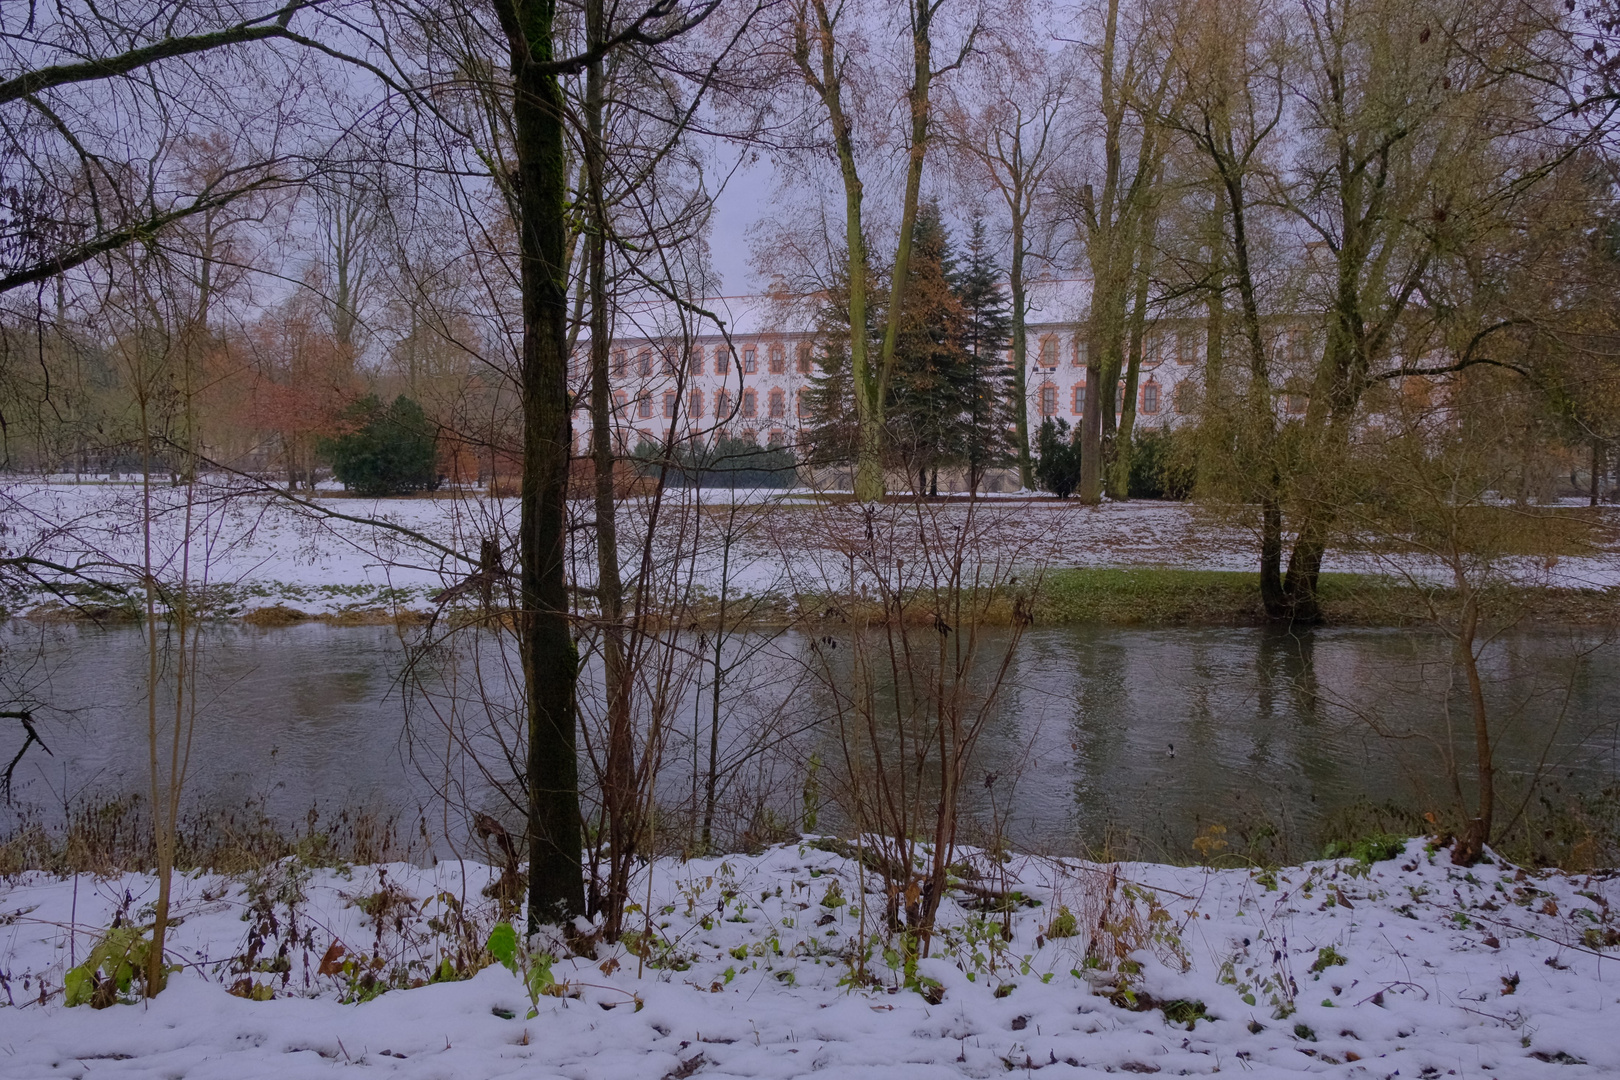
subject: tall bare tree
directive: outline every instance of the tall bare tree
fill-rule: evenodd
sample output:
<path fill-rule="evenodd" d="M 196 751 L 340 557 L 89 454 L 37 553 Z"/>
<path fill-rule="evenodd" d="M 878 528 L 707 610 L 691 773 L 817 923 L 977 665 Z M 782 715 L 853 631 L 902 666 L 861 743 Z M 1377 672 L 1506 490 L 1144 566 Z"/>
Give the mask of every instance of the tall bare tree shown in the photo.
<path fill-rule="evenodd" d="M 1028 359 L 1026 320 L 1029 312 L 1029 261 L 1040 258 L 1038 214 L 1050 195 L 1050 187 L 1077 93 L 1067 57 L 1051 57 L 1040 42 L 1012 41 L 999 47 L 980 68 L 980 75 L 971 88 L 953 97 L 949 118 L 952 144 L 959 152 L 971 183 L 988 182 L 1005 205 L 1008 252 L 1009 289 L 1012 307 L 1010 384 L 1021 487 L 1034 487 L 1028 416 Z"/>
<path fill-rule="evenodd" d="M 1128 359 L 1132 300 L 1142 294 L 1154 230 L 1167 138 L 1157 120 L 1171 86 L 1171 70 L 1165 53 L 1141 10 L 1121 12 L 1121 0 L 1106 0 L 1102 14 L 1102 40 L 1096 54 L 1100 129 L 1096 138 L 1099 159 L 1097 175 L 1072 182 L 1067 197 L 1084 243 L 1093 283 L 1087 330 L 1085 411 L 1081 427 L 1081 501 L 1100 502 L 1106 478 L 1113 493 L 1123 496 L 1116 474 L 1110 472 L 1119 399 L 1118 385 Z M 1145 299 L 1137 303 L 1139 319 L 1145 316 Z"/>
<path fill-rule="evenodd" d="M 831 5 L 825 0 L 802 0 L 794 6 L 790 29 L 792 61 L 823 110 L 843 187 L 849 321 L 851 329 L 850 362 L 857 421 L 856 497 L 866 503 L 880 500 L 884 493 L 885 408 L 891 382 L 925 161 L 935 134 L 933 87 L 936 80 L 962 66 L 973 52 L 982 24 L 976 17 L 966 26 L 952 60 L 935 67 L 935 42 L 947 0 L 908 0 L 905 11 L 910 72 L 906 86 L 907 122 L 902 139 L 906 158 L 898 231 L 890 273 L 890 293 L 875 361 L 867 335 L 871 271 L 864 213 L 865 190 L 857 154 L 857 125 L 863 121 L 874 128 L 879 122 L 876 116 L 856 116 L 846 85 L 854 43 L 872 29 L 870 14 L 848 0 Z"/>

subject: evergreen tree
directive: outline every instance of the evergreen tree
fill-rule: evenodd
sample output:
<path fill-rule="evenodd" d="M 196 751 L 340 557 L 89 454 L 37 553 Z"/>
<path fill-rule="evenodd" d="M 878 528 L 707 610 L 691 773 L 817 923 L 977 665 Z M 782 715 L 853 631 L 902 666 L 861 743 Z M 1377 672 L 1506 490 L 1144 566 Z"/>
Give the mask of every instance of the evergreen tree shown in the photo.
<path fill-rule="evenodd" d="M 1074 490 L 1080 480 L 1081 448 L 1067 422 L 1060 418 L 1048 418 L 1042 423 L 1037 440 L 1037 455 L 1034 470 L 1035 478 L 1040 487 L 1054 494 L 1060 499 L 1066 499 Z"/>
<path fill-rule="evenodd" d="M 963 312 L 963 406 L 961 445 L 971 487 L 977 487 L 986 469 L 1006 463 L 1016 457 L 1013 428 L 1015 421 L 1011 391 L 1012 373 L 1005 356 L 1009 341 L 1011 312 L 999 282 L 1001 274 L 990 253 L 983 219 L 976 216 L 971 225 L 967 264 L 956 279 L 955 292 Z"/>
<path fill-rule="evenodd" d="M 811 376 L 806 405 L 808 414 L 800 436 L 803 458 L 810 464 L 853 461 L 856 453 L 857 421 L 851 372 L 847 280 L 841 277 L 828 292 L 817 318 L 816 330 L 823 347 L 818 362 L 819 373 Z"/>
<path fill-rule="evenodd" d="M 938 466 L 963 460 L 966 441 L 964 421 L 969 375 L 964 345 L 966 316 L 956 290 L 956 273 L 949 235 L 941 219 L 937 203 L 930 201 L 919 208 L 896 348 L 896 361 L 888 410 L 890 434 L 903 462 L 919 479 L 919 490 L 936 493 Z"/>
<path fill-rule="evenodd" d="M 324 442 L 320 450 L 332 461 L 334 474 L 347 489 L 366 496 L 383 496 L 435 489 L 438 485 L 436 434 L 418 402 L 400 394 L 386 409 L 375 395 L 369 395 L 354 406 L 350 417 L 359 423 L 358 429 L 338 438 Z"/>

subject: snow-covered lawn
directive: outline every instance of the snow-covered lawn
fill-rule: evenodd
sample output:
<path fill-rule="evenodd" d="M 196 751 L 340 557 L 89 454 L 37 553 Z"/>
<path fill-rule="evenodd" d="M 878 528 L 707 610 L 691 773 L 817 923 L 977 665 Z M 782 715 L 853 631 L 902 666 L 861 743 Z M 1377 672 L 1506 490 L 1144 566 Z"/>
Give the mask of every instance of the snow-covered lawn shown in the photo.
<path fill-rule="evenodd" d="M 375 500 L 337 497 L 330 491 L 301 505 L 235 484 L 205 484 L 189 519 L 193 542 L 188 553 L 178 542 L 188 521 L 180 489 L 157 485 L 154 557 L 161 576 L 175 578 L 185 556 L 191 581 L 208 583 L 233 614 L 279 604 L 313 615 L 430 608 L 435 594 L 472 573 L 482 539 L 495 536 L 510 547 L 517 519 L 517 502 L 469 492 L 456 497 Z M 724 530 L 737 530 L 726 564 L 730 592 L 783 593 L 848 582 L 847 551 L 867 537 L 867 523 L 856 505 L 817 505 L 811 492 L 702 492 L 703 513 L 697 514 L 694 493 L 677 489 L 663 503 L 658 553 L 689 582 L 718 593 Z M 1256 541 L 1246 530 L 1180 503 L 1132 502 L 1083 507 L 1072 501 L 1000 497 L 973 508 L 974 557 L 1007 567 L 1136 566 L 1253 570 Z M 133 483 L 47 483 L 17 479 L 0 485 L 0 548 L 86 569 L 99 580 L 131 579 L 142 558 L 141 488 Z M 1526 579 L 1580 589 L 1620 585 L 1620 557 L 1605 553 L 1525 565 Z M 927 528 L 907 527 L 908 510 L 891 507 L 890 537 L 948 536 L 969 520 L 965 502 L 926 505 Z M 621 546 L 629 575 L 640 557 L 638 540 L 646 506 L 630 499 L 621 519 Z M 588 586 L 595 543 L 587 530 L 574 531 L 572 575 Z M 1330 552 L 1326 570 L 1388 573 L 1390 569 L 1371 556 Z M 53 599 L 41 591 L 3 600 L 18 609 Z M 743 508 L 729 524 L 717 506 L 734 500 Z"/>
<path fill-rule="evenodd" d="M 675 1077 L 940 1077 L 1123 1072 L 1190 1075 L 1567 1078 L 1620 1075 L 1620 975 L 1611 959 L 1620 891 L 1612 875 L 1527 874 L 1490 864 L 1463 871 L 1414 840 L 1401 858 L 1365 866 L 1346 859 L 1268 873 L 1013 859 L 1005 884 L 1035 903 L 1015 909 L 1010 942 L 996 934 L 1000 919 L 947 901 L 932 956 L 916 964 L 916 989 L 904 989 L 879 939 L 866 964 L 875 985 L 851 985 L 882 904 L 873 876 L 832 852 L 792 844 L 752 856 L 651 864 L 652 928 L 642 957 L 619 944 L 557 961 L 552 970 L 566 996 L 540 996 L 535 1017 L 519 977 L 494 964 L 467 979 L 393 990 L 355 1005 L 351 975 L 318 973 L 321 960 L 384 958 L 383 975 L 404 964 L 404 983 L 435 969 L 453 906 L 478 911 L 480 940 L 490 926 L 487 867 L 446 861 L 429 870 L 397 865 L 274 877 L 252 893 L 239 881 L 207 876 L 183 879 L 172 956 L 189 965 L 153 1003 L 64 1008 L 62 977 L 121 909 L 135 915 L 154 895 L 150 878 L 23 879 L 0 891 L 0 974 L 13 1007 L 0 1008 L 0 1074 L 9 1077 L 297 1078 L 347 1074 L 434 1078 L 547 1077 L 653 1080 Z M 252 984 L 274 987 L 273 1001 L 232 996 Z M 257 965 L 239 961 L 259 933 Z M 1085 960 L 1094 934 L 1102 964 Z"/>

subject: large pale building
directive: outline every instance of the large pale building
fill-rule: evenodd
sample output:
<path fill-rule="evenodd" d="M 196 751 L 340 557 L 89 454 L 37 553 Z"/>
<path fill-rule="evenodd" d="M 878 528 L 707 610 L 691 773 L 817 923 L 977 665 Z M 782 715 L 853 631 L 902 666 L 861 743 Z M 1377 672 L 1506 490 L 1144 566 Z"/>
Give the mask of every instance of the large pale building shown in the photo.
<path fill-rule="evenodd" d="M 824 344 L 814 328 L 812 303 L 776 296 L 706 298 L 700 305 L 724 321 L 725 334 L 709 319 L 680 319 L 663 304 L 623 319 L 610 348 L 610 382 L 614 408 L 615 445 L 623 452 L 670 438 L 708 440 L 723 434 L 768 444 L 793 446 L 808 419 L 810 391 Z M 1026 393 L 1031 440 L 1045 417 L 1061 418 L 1074 425 L 1084 413 L 1086 391 L 1084 313 L 1090 283 L 1080 281 L 1043 281 L 1034 286 L 1027 330 Z M 1139 425 L 1156 427 L 1190 413 L 1202 364 L 1204 333 L 1201 321 L 1161 318 L 1146 331 L 1136 406 Z M 581 453 L 590 445 L 589 416 L 583 410 L 576 414 L 575 433 Z M 582 349 L 576 360 L 575 381 L 583 398 L 586 375 Z"/>

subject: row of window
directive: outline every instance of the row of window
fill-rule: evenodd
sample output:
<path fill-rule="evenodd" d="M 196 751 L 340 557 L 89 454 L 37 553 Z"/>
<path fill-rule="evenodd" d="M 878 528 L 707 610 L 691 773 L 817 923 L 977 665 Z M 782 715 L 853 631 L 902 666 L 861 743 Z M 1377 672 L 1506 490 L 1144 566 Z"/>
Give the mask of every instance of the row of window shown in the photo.
<path fill-rule="evenodd" d="M 648 378 L 654 374 L 655 358 L 662 374 L 669 376 L 677 374 L 678 349 L 673 345 L 655 349 L 649 345 L 635 350 L 633 357 L 630 350 L 623 348 L 613 350 L 611 360 L 613 376 L 622 377 L 632 374 Z M 787 349 L 782 342 L 773 342 L 763 348 L 765 360 L 770 374 L 785 374 L 787 369 Z M 710 354 L 708 347 L 693 345 L 686 349 L 687 370 L 692 377 L 707 374 Z M 736 364 L 735 353 L 722 344 L 712 348 L 712 372 L 722 376 L 732 373 Z M 814 349 L 810 342 L 800 342 L 796 349 L 796 370 L 803 375 L 813 374 L 815 369 Z M 741 348 L 740 366 L 745 374 L 758 373 L 761 357 L 761 345 L 747 344 Z"/>
<path fill-rule="evenodd" d="M 736 404 L 736 411 L 742 418 L 751 419 L 758 417 L 759 402 L 757 390 L 745 388 Z M 767 401 L 768 418 L 785 418 L 787 414 L 787 392 L 778 388 L 769 390 Z M 730 389 L 720 389 L 713 392 L 714 415 L 723 418 L 733 413 L 734 401 Z M 704 416 L 705 394 L 701 389 L 693 388 L 688 393 L 686 414 L 694 419 Z M 644 392 L 636 398 L 633 406 L 635 418 L 648 419 L 654 417 L 654 400 L 652 394 Z M 667 419 L 675 419 L 679 399 L 675 391 L 665 391 L 662 396 L 662 416 Z M 808 388 L 797 390 L 795 409 L 801 419 L 809 415 Z M 613 396 L 616 412 L 623 415 L 632 407 L 626 392 L 616 391 Z"/>
<path fill-rule="evenodd" d="M 1151 380 L 1139 389 L 1139 413 L 1155 416 L 1163 406 L 1161 385 Z M 1058 415 L 1058 387 L 1046 382 L 1038 390 L 1038 409 L 1042 419 Z M 759 416 L 758 391 L 746 387 L 736 403 L 736 415 L 746 419 L 753 419 Z M 774 420 L 787 417 L 787 392 L 779 387 L 768 391 L 766 415 Z M 1173 402 L 1175 413 L 1186 414 L 1192 410 L 1192 385 L 1184 382 L 1174 387 Z M 722 388 L 713 392 L 713 407 L 716 417 L 726 417 L 733 413 L 733 396 L 730 390 Z M 702 418 L 705 413 L 705 393 L 694 387 L 688 392 L 686 414 L 692 418 Z M 655 404 L 652 394 L 643 392 L 633 401 L 634 416 L 639 419 L 653 419 Z M 1081 417 L 1085 412 L 1086 384 L 1080 383 L 1073 387 L 1071 393 L 1071 413 Z M 801 419 L 810 416 L 809 388 L 800 388 L 795 395 L 795 413 Z M 665 391 L 662 396 L 662 418 L 675 419 L 679 396 L 673 391 Z M 613 396 L 616 412 L 624 416 L 632 406 L 628 394 L 617 390 Z M 1295 395 L 1290 394 L 1288 402 L 1289 411 L 1303 411 L 1303 405 L 1296 408 Z M 1116 403 L 1122 400 L 1125 387 L 1121 381 Z"/>
<path fill-rule="evenodd" d="M 1150 381 L 1139 389 L 1138 412 L 1147 415 L 1155 415 L 1162 409 L 1162 389 L 1158 383 Z M 1038 408 L 1042 419 L 1058 415 L 1058 388 L 1050 382 L 1039 387 Z M 1184 382 L 1177 385 L 1174 392 L 1174 409 L 1179 414 L 1186 414 L 1192 410 L 1192 385 Z M 1086 385 L 1082 382 L 1072 388 L 1071 411 L 1074 416 L 1084 416 L 1086 400 Z M 1116 408 L 1122 403 L 1125 387 L 1121 381 L 1116 399 Z"/>
<path fill-rule="evenodd" d="M 1173 334 L 1149 335 L 1144 344 L 1144 364 L 1149 367 L 1156 366 L 1166 358 L 1172 358 L 1177 364 L 1188 365 L 1196 362 L 1198 354 L 1196 334 L 1190 329 Z M 1057 368 L 1060 363 L 1061 340 L 1058 334 L 1044 334 L 1039 340 L 1037 362 L 1042 368 Z M 1083 339 L 1077 338 L 1072 341 L 1070 366 L 1078 368 L 1086 365 L 1088 358 L 1088 343 Z"/>
<path fill-rule="evenodd" d="M 675 376 L 680 352 L 674 344 L 660 347 L 617 348 L 612 351 L 612 371 L 617 378 L 633 374 L 651 378 L 656 365 L 664 376 Z M 1166 359 L 1173 359 L 1177 364 L 1188 365 L 1197 362 L 1199 351 L 1197 331 L 1190 329 L 1148 335 L 1144 343 L 1144 363 L 1151 368 Z M 723 344 L 710 347 L 694 345 L 685 349 L 688 374 L 699 377 L 711 371 L 716 375 L 727 375 L 737 367 L 737 355 Z M 745 374 L 759 373 L 762 353 L 769 374 L 787 374 L 788 346 L 780 341 L 764 345 L 746 344 L 741 347 L 740 367 Z M 1061 361 L 1061 335 L 1049 332 L 1040 336 L 1037 351 L 1037 363 L 1044 368 L 1057 368 Z M 795 368 L 799 374 L 807 375 L 815 373 L 814 345 L 806 340 L 795 345 Z M 1290 360 L 1302 361 L 1310 346 L 1309 334 L 1294 331 L 1286 336 L 1285 345 Z M 1088 357 L 1088 342 L 1076 336 L 1070 346 L 1070 367 L 1085 367 Z M 1009 363 L 1014 356 L 1009 349 Z"/>

